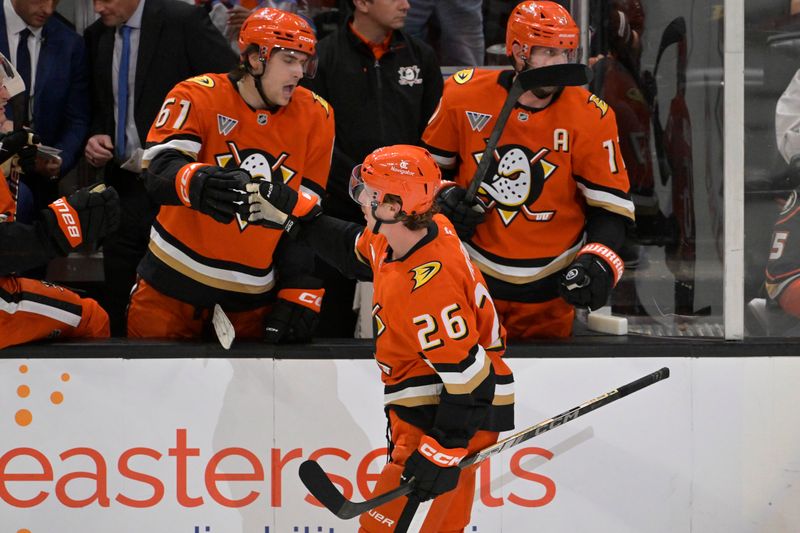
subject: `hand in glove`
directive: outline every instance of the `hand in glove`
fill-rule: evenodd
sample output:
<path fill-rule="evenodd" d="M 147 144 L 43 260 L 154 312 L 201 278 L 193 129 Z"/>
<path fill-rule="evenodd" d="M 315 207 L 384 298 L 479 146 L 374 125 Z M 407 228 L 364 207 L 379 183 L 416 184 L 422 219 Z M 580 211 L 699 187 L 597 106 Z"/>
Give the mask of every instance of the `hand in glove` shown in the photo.
<path fill-rule="evenodd" d="M 4 163 L 13 156 L 18 154 L 27 146 L 34 146 L 40 143 L 39 137 L 31 131 L 27 129 L 23 129 L 3 134 L 0 134 L 0 164 Z"/>
<path fill-rule="evenodd" d="M 106 188 L 103 184 L 92 187 L 86 187 L 78 190 L 67 197 L 62 197 L 51 204 L 42 212 L 45 221 L 55 242 L 64 255 L 85 242 L 96 243 L 106 235 L 116 230 L 119 225 L 120 217 L 119 196 L 113 187 Z"/>
<path fill-rule="evenodd" d="M 282 182 L 259 181 L 247 184 L 248 200 L 247 205 L 243 206 L 246 210 L 241 216 L 251 223 L 256 223 L 263 226 L 283 230 L 290 234 L 297 226 L 296 222 L 311 220 L 321 214 L 321 209 L 317 203 L 317 198 L 305 192 L 298 192 Z"/>
<path fill-rule="evenodd" d="M 562 298 L 574 306 L 595 310 L 605 305 L 612 289 L 620 279 L 624 271 L 624 264 L 617 254 L 609 248 L 599 243 L 591 243 L 584 246 L 579 252 L 574 262 L 562 272 L 559 282 L 559 292 Z"/>
<path fill-rule="evenodd" d="M 444 188 L 438 195 L 437 202 L 440 208 L 440 212 L 446 216 L 452 223 L 459 237 L 463 241 L 469 241 L 472 237 L 478 224 L 482 223 L 485 218 L 485 212 L 483 208 L 473 200 L 472 204 L 465 201 L 466 189 L 455 185 Z"/>
<path fill-rule="evenodd" d="M 210 216 L 215 220 L 221 223 L 226 224 L 231 222 L 245 199 L 244 187 L 251 179 L 250 174 L 245 170 L 238 168 L 226 168 L 198 163 L 191 163 L 182 167 L 176 177 L 176 188 L 179 198 L 183 204 Z"/>
<path fill-rule="evenodd" d="M 265 331 L 265 341 L 274 344 L 281 343 L 310 342 L 319 322 L 319 314 L 324 291 L 320 280 L 309 276 L 305 276 L 283 284 L 283 288 L 279 290 L 277 299 L 272 310 L 267 316 L 264 323 Z"/>
<path fill-rule="evenodd" d="M 431 436 L 425 435 L 421 440 L 417 450 L 415 450 L 407 460 L 402 476 L 403 481 L 407 482 L 413 477 L 414 492 L 421 501 L 429 500 L 456 488 L 461 470 L 457 466 L 467 453 L 467 448 L 445 448 Z"/>

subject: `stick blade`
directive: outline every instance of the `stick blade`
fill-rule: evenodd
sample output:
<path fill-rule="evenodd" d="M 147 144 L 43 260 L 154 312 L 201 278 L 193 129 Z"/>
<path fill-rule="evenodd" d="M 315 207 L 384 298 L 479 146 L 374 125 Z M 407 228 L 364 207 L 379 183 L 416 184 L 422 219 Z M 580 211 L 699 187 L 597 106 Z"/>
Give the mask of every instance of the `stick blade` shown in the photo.
<path fill-rule="evenodd" d="M 306 460 L 299 466 L 299 476 L 304 485 L 315 498 L 333 513 L 341 518 L 351 518 L 339 516 L 347 502 L 346 498 L 341 494 L 319 464 L 315 461 L 311 460 Z"/>
<path fill-rule="evenodd" d="M 529 90 L 538 87 L 561 86 L 579 86 L 586 85 L 592 80 L 592 71 L 585 64 L 570 63 L 564 64 L 552 65 L 523 71 L 518 76 L 519 82 L 524 90 Z"/>

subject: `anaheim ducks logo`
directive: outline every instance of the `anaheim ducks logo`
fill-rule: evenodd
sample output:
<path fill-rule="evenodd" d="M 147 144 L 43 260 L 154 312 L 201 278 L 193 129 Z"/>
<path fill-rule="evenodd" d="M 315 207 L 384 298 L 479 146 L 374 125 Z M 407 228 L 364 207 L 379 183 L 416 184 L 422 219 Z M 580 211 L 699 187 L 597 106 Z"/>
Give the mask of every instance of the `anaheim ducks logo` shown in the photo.
<path fill-rule="evenodd" d="M 593 94 L 591 94 L 588 100 L 588 102 L 592 103 L 599 109 L 601 113 L 601 117 L 605 116 L 608 110 L 608 104 L 597 96 Z"/>
<path fill-rule="evenodd" d="M 313 99 L 323 107 L 326 113 L 326 118 L 330 116 L 330 109 L 329 104 L 325 99 L 314 92 L 312 90 L 312 95 Z"/>
<path fill-rule="evenodd" d="M 535 153 L 527 147 L 520 145 L 504 145 L 496 149 L 487 173 L 488 178 L 484 181 L 479 190 L 480 198 L 487 210 L 493 207 L 505 226 L 509 225 L 521 211 L 529 221 L 549 221 L 554 216 L 555 211 L 535 211 L 530 209 L 542 193 L 546 180 L 559 168 L 544 157 L 551 151 L 544 147 Z M 476 151 L 473 155 L 475 162 L 479 164 L 483 154 Z"/>
<path fill-rule="evenodd" d="M 215 83 L 213 79 L 207 76 L 197 76 L 189 79 L 188 81 L 195 83 L 204 87 L 211 88 L 215 87 Z"/>
<path fill-rule="evenodd" d="M 458 84 L 464 84 L 470 81 L 474 74 L 474 69 L 470 68 L 471 69 L 464 69 L 455 73 L 453 76 L 454 81 Z"/>
<path fill-rule="evenodd" d="M 412 292 L 426 284 L 441 270 L 442 264 L 437 261 L 432 261 L 413 268 L 409 272 L 413 275 L 414 287 L 412 288 Z"/>
<path fill-rule="evenodd" d="M 259 150 L 250 148 L 239 150 L 234 141 L 227 142 L 229 152 L 216 155 L 215 159 L 218 166 L 229 168 L 241 168 L 249 173 L 254 180 L 272 181 L 279 179 L 288 184 L 297 174 L 298 172 L 284 164 L 290 155 L 282 151 L 277 157 L 269 153 Z M 237 212 L 236 219 L 240 231 L 244 231 L 249 224 Z"/>

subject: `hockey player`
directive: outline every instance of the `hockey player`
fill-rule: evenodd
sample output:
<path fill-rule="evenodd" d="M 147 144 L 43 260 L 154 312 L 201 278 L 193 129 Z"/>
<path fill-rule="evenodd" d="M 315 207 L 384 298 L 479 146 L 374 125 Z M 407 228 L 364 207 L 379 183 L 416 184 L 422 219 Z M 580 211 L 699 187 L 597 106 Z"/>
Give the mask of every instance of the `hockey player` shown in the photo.
<path fill-rule="evenodd" d="M 420 147 L 398 145 L 376 149 L 352 172 L 350 194 L 360 206 L 366 219 L 366 227 L 320 214 L 319 208 L 307 198 L 280 184 L 249 184 L 250 220 L 293 228 L 302 223 L 301 239 L 309 241 L 320 256 L 347 276 L 374 281 L 373 313 L 376 339 L 375 355 L 385 388 L 384 402 L 391 432 L 390 460 L 381 473 L 374 490 L 379 494 L 398 486 L 401 477 L 415 479 L 414 497 L 422 501 L 434 498 L 421 532 L 460 531 L 469 523 L 475 484 L 475 470 L 472 466 L 461 471 L 455 466 L 463 457 L 497 441 L 498 432 L 513 428 L 513 376 L 501 358 L 505 349 L 505 335 L 482 275 L 471 262 L 450 223 L 435 209 L 434 198 L 441 185 L 440 171 L 430 154 Z M 407 500 L 402 498 L 361 516 L 361 532 L 387 532 L 387 519 L 396 525 Z"/>
<path fill-rule="evenodd" d="M 116 191 L 112 187 L 94 193 L 87 188 L 78 190 L 68 197 L 58 199 L 41 212 L 39 217 L 31 226 L 16 221 L 18 174 L 9 179 L 0 170 L 0 349 L 41 339 L 62 337 L 87 337 L 100 338 L 109 336 L 109 322 L 107 314 L 94 300 L 80 297 L 75 293 L 57 285 L 37 280 L 16 277 L 15 273 L 44 265 L 54 257 L 67 254 L 82 243 L 94 243 L 116 228 L 119 222 L 119 201 Z M 26 129 L 0 135 L 0 166 L 34 143 L 36 137 Z M 24 82 L 9 61 L 0 53 L 0 107 L 4 106 L 10 98 L 24 89 Z"/>
<path fill-rule="evenodd" d="M 270 342 L 308 341 L 313 334 L 323 294 L 320 282 L 308 275 L 313 269 L 313 251 L 287 238 L 281 239 L 282 230 L 252 225 L 233 214 L 242 194 L 231 189 L 243 179 L 284 183 L 319 200 L 327 182 L 334 135 L 333 111 L 324 99 L 297 85 L 303 75 L 314 75 L 316 37 L 307 22 L 298 15 L 266 7 L 251 14 L 240 29 L 241 65 L 231 74 L 207 74 L 181 82 L 168 95 L 148 135 L 144 158 L 147 192 L 162 206 L 152 229 L 148 252 L 138 267 L 139 280 L 133 292 L 128 314 L 128 336 L 188 339 L 201 339 L 210 323 L 213 306 L 218 303 L 231 320 L 238 338 L 264 338 Z"/>
<path fill-rule="evenodd" d="M 597 308 L 603 306 L 624 269 L 617 251 L 625 239 L 626 224 L 634 219 L 628 176 L 621 157 L 615 114 L 606 103 L 580 87 L 542 87 L 523 93 L 508 120 L 479 193 L 477 205 L 465 201 L 465 189 L 470 182 L 515 75 L 524 70 L 574 61 L 580 32 L 567 11 L 552 1 L 525 1 L 512 10 L 507 27 L 506 51 L 515 70 L 507 71 L 469 69 L 458 72 L 446 82 L 442 100 L 423 136 L 423 141 L 442 167 L 454 171 L 456 186 L 444 188 L 438 197 L 443 212 L 454 224 L 470 255 L 484 274 L 509 338 L 565 337 L 571 334 L 575 306 Z"/>

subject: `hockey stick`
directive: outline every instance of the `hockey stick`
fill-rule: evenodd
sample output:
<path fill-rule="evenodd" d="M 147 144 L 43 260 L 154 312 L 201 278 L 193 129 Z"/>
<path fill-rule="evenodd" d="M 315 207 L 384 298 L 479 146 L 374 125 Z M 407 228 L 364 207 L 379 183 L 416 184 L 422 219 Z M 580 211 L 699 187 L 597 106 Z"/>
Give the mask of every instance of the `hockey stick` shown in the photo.
<path fill-rule="evenodd" d="M 669 377 L 669 368 L 665 367 L 611 391 L 508 437 L 466 458 L 458 465 L 461 469 L 480 462 L 490 457 L 588 413 L 610 403 Z M 361 502 L 350 501 L 339 491 L 319 464 L 312 460 L 306 460 L 300 465 L 299 474 L 302 482 L 315 498 L 338 517 L 344 519 L 351 519 L 383 504 L 412 492 L 414 487 L 414 478 L 385 493 Z"/>
<path fill-rule="evenodd" d="M 473 176 L 464 198 L 467 203 L 471 203 L 485 178 L 497 144 L 512 110 L 520 96 L 525 92 L 537 87 L 566 86 L 579 86 L 588 84 L 591 79 L 592 71 L 584 64 L 560 64 L 522 71 L 515 78 L 508 95 L 500 111 L 476 170 Z"/>

